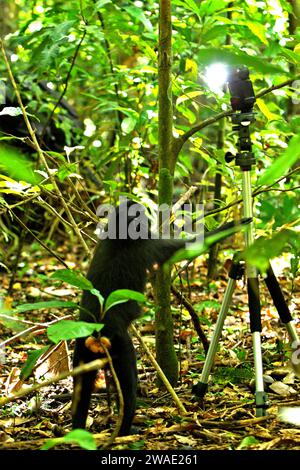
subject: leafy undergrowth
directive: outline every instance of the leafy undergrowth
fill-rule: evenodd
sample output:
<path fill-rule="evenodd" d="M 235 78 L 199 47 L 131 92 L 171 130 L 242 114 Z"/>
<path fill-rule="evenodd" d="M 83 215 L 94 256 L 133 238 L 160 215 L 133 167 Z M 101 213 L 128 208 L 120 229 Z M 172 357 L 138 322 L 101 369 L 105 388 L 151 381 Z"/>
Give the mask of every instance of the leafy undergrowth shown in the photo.
<path fill-rule="evenodd" d="M 278 410 L 283 407 L 300 407 L 299 393 L 300 383 L 289 366 L 289 350 L 284 329 L 278 325 L 277 315 L 264 288 L 261 294 L 263 313 L 263 355 L 266 386 L 270 404 L 267 417 L 255 418 L 253 391 L 253 354 L 245 289 L 241 283 L 235 291 L 232 306 L 226 321 L 211 381 L 204 403 L 200 403 L 191 392 L 192 384 L 199 380 L 204 361 L 203 347 L 195 332 L 188 312 L 174 300 L 173 306 L 176 323 L 175 334 L 182 378 L 176 391 L 187 412 L 187 416 L 181 416 L 168 393 L 156 387 L 156 374 L 151 366 L 146 354 L 137 343 L 139 377 L 138 406 L 134 423 L 136 434 L 114 440 L 113 449 L 138 449 L 149 450 L 184 449 L 214 450 L 239 449 L 289 449 L 300 450 L 300 426 L 283 422 L 278 418 Z M 0 427 L 0 449 L 38 450 L 50 439 L 61 437 L 70 431 L 70 410 L 72 387 L 71 377 L 56 384 L 47 386 L 34 396 L 30 395 L 5 405 L 1 410 Z M 7 342 L 1 356 L 0 383 L 1 395 L 6 396 L 33 384 L 33 378 L 24 381 L 20 380 L 19 375 L 30 351 L 36 351 L 48 344 L 44 325 L 57 318 L 75 315 L 67 310 L 30 311 L 22 313 L 22 325 L 1 319 L 0 340 Z M 57 269 L 54 263 L 42 258 L 40 251 L 35 251 L 19 271 L 13 288 L 13 302 L 17 305 L 55 299 L 78 301 L 81 293 L 58 282 L 49 283 L 49 275 Z M 200 280 L 205 278 L 206 269 L 201 260 L 197 265 L 188 289 L 184 288 L 185 295 L 190 290 L 190 301 L 200 317 L 202 327 L 208 338 L 216 320 L 226 285 L 226 271 L 221 271 L 218 281 L 203 285 Z M 103 374 L 99 373 L 96 384 L 98 392 L 93 395 L 88 427 L 99 447 L 105 444 L 114 428 L 117 412 L 111 393 L 112 405 L 109 410 L 104 385 Z M 36 381 L 53 376 L 69 367 L 68 356 L 72 354 L 73 344 L 63 344 L 49 366 L 49 359 L 42 362 L 35 372 Z M 146 343 L 154 350 L 153 312 L 148 311 L 137 325 Z M 280 280 L 296 319 L 299 309 L 299 284 L 294 281 L 294 290 L 291 294 L 291 283 L 284 274 Z M 1 273 L 4 296 L 9 283 L 8 275 Z M 76 252 L 68 254 L 70 267 L 76 266 Z M 61 443 L 57 448 L 76 449 L 74 444 Z M 13 338 L 17 334 L 33 326 L 31 331 Z"/>

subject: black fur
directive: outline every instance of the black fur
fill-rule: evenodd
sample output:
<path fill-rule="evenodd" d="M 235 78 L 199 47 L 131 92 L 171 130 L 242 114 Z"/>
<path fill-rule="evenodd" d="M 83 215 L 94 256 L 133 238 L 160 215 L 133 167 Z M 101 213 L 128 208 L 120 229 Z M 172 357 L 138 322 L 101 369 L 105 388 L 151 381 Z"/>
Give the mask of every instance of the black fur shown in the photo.
<path fill-rule="evenodd" d="M 141 237 L 135 240 L 129 239 L 121 239 L 118 228 L 116 232 L 117 239 L 106 239 L 99 242 L 90 266 L 87 277 L 106 299 L 112 291 L 119 289 L 128 289 L 143 292 L 145 287 L 147 271 L 157 262 L 160 266 L 185 244 L 185 240 L 148 239 L 149 232 L 148 219 L 144 218 L 140 227 Z M 111 353 L 114 367 L 119 380 L 124 400 L 124 415 L 119 435 L 129 434 L 136 407 L 137 372 L 135 352 L 132 341 L 127 331 L 132 321 L 140 315 L 140 306 L 134 301 L 129 301 L 109 309 L 104 318 L 105 325 L 101 331 L 101 335 L 109 338 L 111 342 Z M 85 428 L 91 394 L 96 372 L 91 372 L 74 378 L 74 388 L 72 408 L 72 422 L 73 428 Z M 81 310 L 80 320 L 90 322 L 100 322 L 100 307 L 97 297 L 85 290 L 82 299 L 82 306 L 92 314 L 90 316 L 85 310 Z M 76 339 L 73 366 L 77 366 L 81 363 L 87 363 L 96 359 L 96 355 L 85 347 L 85 338 Z M 126 212 L 133 203 L 129 202 L 121 205 L 117 211 L 117 225 L 122 211 Z M 129 217 L 128 225 L 135 222 L 134 216 Z M 226 229 L 234 224 L 227 224 Z"/>

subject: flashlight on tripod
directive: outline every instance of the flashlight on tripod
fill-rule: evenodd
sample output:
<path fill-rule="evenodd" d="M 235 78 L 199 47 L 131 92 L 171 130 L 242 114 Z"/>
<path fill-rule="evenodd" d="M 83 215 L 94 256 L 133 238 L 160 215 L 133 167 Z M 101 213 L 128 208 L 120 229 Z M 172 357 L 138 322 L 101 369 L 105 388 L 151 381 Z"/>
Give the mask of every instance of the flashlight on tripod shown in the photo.
<path fill-rule="evenodd" d="M 197 397 L 203 398 L 207 390 L 209 378 L 214 361 L 225 320 L 229 310 L 237 280 L 246 273 L 249 314 L 253 348 L 255 380 L 255 396 L 256 416 L 264 416 L 268 407 L 267 396 L 264 390 L 263 367 L 261 344 L 261 311 L 258 273 L 256 267 L 248 262 L 244 264 L 234 257 L 229 274 L 229 280 L 225 292 L 202 372 L 198 383 L 193 386 L 193 391 Z M 240 167 L 242 174 L 242 185 L 243 217 L 252 220 L 245 234 L 245 244 L 246 248 L 254 244 L 253 206 L 251 180 L 251 170 L 255 163 L 255 158 L 252 148 L 250 126 L 255 120 L 253 109 L 255 101 L 255 96 L 248 68 L 240 67 L 230 71 L 227 81 L 231 105 L 233 111 L 232 120 L 233 130 L 238 133 L 237 150 L 236 156 L 228 152 L 225 156 L 226 163 L 235 160 L 236 165 Z M 293 323 L 291 314 L 278 282 L 270 264 L 264 279 L 280 318 L 287 330 L 291 341 L 299 341 L 296 329 Z"/>
<path fill-rule="evenodd" d="M 252 151 L 252 146 L 250 136 L 249 127 L 255 120 L 253 109 L 255 101 L 255 95 L 252 83 L 250 79 L 248 67 L 239 67 L 241 68 L 232 69 L 229 74 L 227 83 L 230 94 L 230 100 L 232 109 L 234 113 L 232 116 L 233 131 L 239 131 L 238 152 L 237 157 L 228 151 L 225 155 L 225 161 L 229 163 L 236 158 L 236 164 L 242 167 L 243 165 L 247 170 L 255 161 Z M 238 154 L 242 152 L 242 156 Z"/>
<path fill-rule="evenodd" d="M 249 75 L 249 71 L 247 67 L 239 67 L 241 68 L 232 69 L 229 74 L 228 79 L 228 86 L 231 97 L 230 100 L 233 111 L 239 111 L 242 113 L 246 113 L 252 111 L 255 101 L 255 96 L 253 86 Z"/>

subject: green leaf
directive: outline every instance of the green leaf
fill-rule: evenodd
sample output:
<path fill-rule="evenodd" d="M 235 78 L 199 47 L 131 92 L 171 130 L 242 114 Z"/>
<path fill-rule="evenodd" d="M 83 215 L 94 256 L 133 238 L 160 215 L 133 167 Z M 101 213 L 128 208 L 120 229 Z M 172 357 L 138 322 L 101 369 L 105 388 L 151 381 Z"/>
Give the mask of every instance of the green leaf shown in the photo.
<path fill-rule="evenodd" d="M 1 144 L 0 147 L 0 169 L 4 169 L 7 174 L 12 178 L 18 181 L 25 181 L 30 184 L 37 184 L 40 179 L 33 171 L 31 163 L 21 154 L 16 150 Z"/>
<path fill-rule="evenodd" d="M 69 301 L 54 300 L 52 301 L 38 302 L 34 303 L 26 304 L 19 305 L 13 308 L 18 312 L 19 313 L 20 313 L 33 310 L 37 310 L 53 308 L 78 308 L 78 306 L 76 303 Z"/>
<path fill-rule="evenodd" d="M 77 167 L 77 163 L 73 162 L 75 163 L 66 163 L 60 167 L 57 173 L 57 175 L 60 181 L 64 181 L 67 177 L 74 176 L 74 175 L 78 177 L 76 178 L 80 178 L 80 176 L 76 173 Z"/>
<path fill-rule="evenodd" d="M 261 238 L 255 241 L 254 244 L 247 248 L 243 253 L 243 258 L 263 272 L 265 272 L 269 264 L 269 260 L 276 257 L 280 255 L 289 241 L 298 239 L 300 243 L 300 234 L 294 231 L 290 230 L 282 230 L 269 239 Z"/>
<path fill-rule="evenodd" d="M 137 119 L 133 116 L 132 115 L 123 119 L 122 123 L 121 124 L 122 132 L 123 130 L 124 134 L 128 134 L 133 131 L 137 122 Z"/>
<path fill-rule="evenodd" d="M 185 71 L 188 72 L 188 77 L 192 80 L 197 80 L 198 72 L 198 64 L 195 60 L 188 58 L 186 58 L 185 63 Z"/>
<path fill-rule="evenodd" d="M 217 11 L 221 10 L 225 7 L 228 2 L 225 0 L 212 0 L 214 1 L 208 0 L 202 0 L 201 3 L 200 8 L 199 10 L 201 15 L 205 15 L 210 16 Z"/>
<path fill-rule="evenodd" d="M 91 282 L 87 279 L 78 271 L 71 270 L 67 269 L 62 269 L 54 272 L 50 277 L 51 279 L 55 279 L 63 281 L 71 285 L 83 290 L 89 290 L 93 289 L 93 286 Z"/>
<path fill-rule="evenodd" d="M 239 450 L 245 448 L 246 448 L 252 445 L 259 444 L 259 441 L 253 436 L 248 436 L 244 438 L 243 439 L 239 445 L 238 448 Z"/>
<path fill-rule="evenodd" d="M 105 305 L 105 312 L 116 305 L 127 302 L 127 301 L 132 300 L 142 303 L 146 303 L 146 299 L 145 295 L 139 292 L 131 290 L 125 289 L 121 289 L 115 291 L 110 294 L 106 300 Z"/>
<path fill-rule="evenodd" d="M 280 54 L 288 60 L 288 62 L 295 64 L 300 64 L 300 54 L 298 53 L 285 48 L 281 48 L 280 50 Z"/>
<path fill-rule="evenodd" d="M 198 19 L 201 21 L 202 21 L 201 14 L 200 10 L 198 6 L 194 1 L 195 0 L 173 0 L 174 5 L 176 5 L 184 7 L 184 9 L 188 10 L 197 15 Z"/>
<path fill-rule="evenodd" d="M 48 327 L 47 332 L 48 337 L 52 342 L 57 343 L 62 340 L 70 340 L 76 338 L 86 337 L 92 335 L 95 331 L 99 332 L 103 327 L 104 325 L 100 323 L 91 323 L 79 321 L 62 320 Z"/>
<path fill-rule="evenodd" d="M 17 318 L 13 319 L 13 311 L 11 310 L 8 311 L 4 308 L 0 308 L 0 313 L 5 315 L 9 315 L 11 318 L 0 317 L 0 324 L 13 331 L 23 331 L 24 329 L 24 323 L 22 322 L 22 318 Z"/>
<path fill-rule="evenodd" d="M 134 18 L 140 22 L 144 25 L 147 31 L 151 32 L 153 31 L 153 27 L 151 22 L 145 15 L 142 9 L 134 6 L 131 6 L 123 8 Z"/>
<path fill-rule="evenodd" d="M 184 94 L 177 98 L 176 103 L 176 107 L 187 100 L 191 101 L 192 100 L 196 97 L 204 94 L 203 93 L 202 91 L 192 91 Z"/>
<path fill-rule="evenodd" d="M 230 367 L 217 367 L 215 373 L 214 378 L 217 383 L 222 384 L 226 384 L 230 382 L 234 384 L 241 384 L 241 382 L 249 382 L 253 376 L 253 373 L 250 367 L 245 364 L 242 368 Z"/>
<path fill-rule="evenodd" d="M 182 105 L 177 107 L 178 111 L 185 117 L 190 124 L 192 124 L 196 122 L 196 116 L 194 112 L 188 107 Z"/>
<path fill-rule="evenodd" d="M 76 25 L 77 21 L 78 20 L 68 20 L 57 24 L 54 23 L 55 26 L 49 31 L 49 37 L 55 45 L 56 42 L 57 43 L 62 40 L 65 40 L 71 29 Z"/>
<path fill-rule="evenodd" d="M 271 112 L 268 108 L 264 101 L 260 98 L 259 98 L 255 100 L 260 110 L 265 116 L 269 121 L 280 120 L 282 119 L 282 117 Z"/>
<path fill-rule="evenodd" d="M 94 288 L 90 290 L 91 293 L 97 297 L 100 303 L 102 309 L 104 302 L 104 298 L 97 289 Z"/>
<path fill-rule="evenodd" d="M 39 62 L 41 69 L 46 69 L 47 67 L 54 66 L 55 60 L 59 55 L 60 53 L 60 46 L 57 44 L 52 44 L 50 47 L 48 42 L 47 47 L 48 45 L 48 47 L 42 51 L 39 60 Z"/>
<path fill-rule="evenodd" d="M 256 22 L 246 22 L 246 25 L 249 29 L 263 44 L 267 45 L 268 43 L 267 39 L 266 38 L 266 31 L 265 24 L 260 23 Z"/>
<path fill-rule="evenodd" d="M 216 25 L 214 26 L 206 29 L 201 35 L 201 43 L 204 44 L 208 44 L 215 39 L 219 37 L 224 37 L 226 34 L 226 30 L 224 26 L 225 25 Z"/>
<path fill-rule="evenodd" d="M 50 347 L 49 345 L 38 350 L 28 352 L 28 357 L 24 365 L 21 370 L 20 378 L 22 379 L 26 379 L 30 376 L 32 371 L 35 366 L 36 363 L 40 356 L 42 356 Z"/>
<path fill-rule="evenodd" d="M 95 8 L 96 10 L 101 8 L 105 5 L 113 2 L 110 0 L 99 0 L 95 2 Z"/>
<path fill-rule="evenodd" d="M 204 301 L 203 301 L 194 305 L 195 310 L 200 313 L 202 313 L 204 309 L 208 308 L 209 309 L 216 309 L 216 310 L 220 308 L 220 304 L 218 301 L 214 300 L 206 300 Z M 210 324 L 210 322 L 207 323 Z"/>
<path fill-rule="evenodd" d="M 204 241 L 200 243 L 189 243 L 189 247 L 180 250 L 175 253 L 165 264 L 166 267 L 175 263 L 185 260 L 192 260 L 206 252 L 210 246 L 218 242 L 236 232 L 246 230 L 247 226 L 243 226 L 237 225 L 238 226 L 223 231 L 214 235 L 205 237 Z"/>
<path fill-rule="evenodd" d="M 200 10 L 200 14 L 205 15 L 211 16 L 214 13 L 223 9 L 224 9 L 228 2 L 225 0 L 212 0 L 214 1 L 208 0 L 201 1 Z"/>
<path fill-rule="evenodd" d="M 268 185 L 273 183 L 277 179 L 281 176 L 298 160 L 300 153 L 300 135 L 295 135 L 290 141 L 288 147 L 280 157 L 276 158 L 274 162 L 265 172 L 259 179 L 257 183 L 259 185 Z"/>
<path fill-rule="evenodd" d="M 141 450 L 145 447 L 145 443 L 146 444 L 144 440 L 140 440 L 140 441 L 133 442 L 128 445 L 129 450 Z"/>
<path fill-rule="evenodd" d="M 94 288 L 91 282 L 83 276 L 80 272 L 72 270 L 66 269 L 56 270 L 51 276 L 52 279 L 57 279 L 63 281 L 80 289 L 89 291 L 98 298 L 98 299 L 102 308 L 104 302 L 104 298 L 98 290 Z"/>
<path fill-rule="evenodd" d="M 64 436 L 60 438 L 53 439 L 49 439 L 41 448 L 41 450 L 47 450 L 52 448 L 57 445 L 64 444 L 77 444 L 82 448 L 86 450 L 97 450 L 96 442 L 92 434 L 85 430 L 81 429 L 75 429 Z"/>

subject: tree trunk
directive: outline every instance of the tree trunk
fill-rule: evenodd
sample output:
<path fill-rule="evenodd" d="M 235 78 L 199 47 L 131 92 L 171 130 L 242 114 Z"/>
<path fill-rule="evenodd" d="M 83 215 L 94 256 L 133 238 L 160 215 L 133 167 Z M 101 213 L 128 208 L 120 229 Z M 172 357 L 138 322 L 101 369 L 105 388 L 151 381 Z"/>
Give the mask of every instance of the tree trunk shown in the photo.
<path fill-rule="evenodd" d="M 166 204 L 170 207 L 172 203 L 174 163 L 172 149 L 173 138 L 172 133 L 173 116 L 172 95 L 171 69 L 172 65 L 172 51 L 171 40 L 172 36 L 171 19 L 171 0 L 160 0 L 159 41 L 158 73 L 159 87 L 159 134 L 158 138 L 159 150 L 159 204 Z M 173 334 L 173 322 L 170 305 L 170 272 L 166 272 L 160 271 L 157 276 L 156 283 L 156 298 L 157 302 L 156 321 L 156 350 L 157 360 L 162 369 L 173 386 L 177 383 L 178 377 L 178 362 L 174 347 Z"/>

